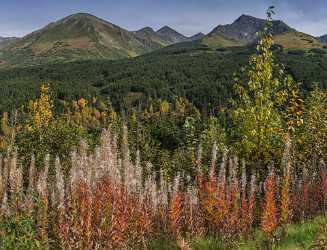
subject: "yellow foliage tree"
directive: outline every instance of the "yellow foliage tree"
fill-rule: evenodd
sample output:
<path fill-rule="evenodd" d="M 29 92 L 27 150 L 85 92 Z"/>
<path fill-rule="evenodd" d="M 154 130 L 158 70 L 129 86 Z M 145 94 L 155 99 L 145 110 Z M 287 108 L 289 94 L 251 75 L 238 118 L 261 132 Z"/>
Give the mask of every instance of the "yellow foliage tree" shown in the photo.
<path fill-rule="evenodd" d="M 42 128 L 46 128 L 52 120 L 53 118 L 53 104 L 49 91 L 49 86 L 47 85 L 42 85 L 40 89 L 40 97 L 34 101 L 30 101 L 29 106 L 29 117 L 30 121 L 28 125 L 30 130 L 41 130 Z"/>
<path fill-rule="evenodd" d="M 327 160 L 327 102 L 327 91 L 325 91 L 315 88 L 311 93 L 307 101 L 307 104 L 304 113 L 305 121 L 301 135 L 303 135 L 303 142 L 302 146 L 299 151 L 307 159 L 312 163 L 321 159 Z M 311 163 L 307 165 L 312 165 Z"/>
<path fill-rule="evenodd" d="M 165 100 L 161 102 L 160 105 L 160 109 L 161 113 L 168 113 L 170 109 L 170 104 Z"/>
<path fill-rule="evenodd" d="M 1 128 L 0 145 L 0 149 L 2 150 L 6 150 L 7 152 L 11 151 L 12 146 L 14 145 L 16 130 L 16 121 L 17 113 L 16 111 L 13 118 L 13 124 L 9 124 L 9 117 L 7 112 L 4 112 L 2 117 L 1 120 Z"/>
<path fill-rule="evenodd" d="M 249 67 L 247 73 L 247 82 L 245 83 L 240 79 L 236 77 L 236 92 L 239 97 L 239 101 L 235 104 L 236 108 L 233 113 L 233 118 L 239 129 L 240 142 L 237 145 L 237 151 L 243 152 L 243 156 L 257 165 L 267 166 L 273 158 L 282 153 L 283 138 L 286 131 L 287 122 L 286 117 L 282 111 L 289 97 L 290 90 L 293 89 L 294 82 L 292 78 L 284 73 L 283 68 L 276 64 L 272 50 L 274 44 L 272 30 L 272 15 L 274 14 L 273 7 L 270 7 L 267 12 L 267 25 L 257 46 L 257 53 L 250 58 Z M 293 125 L 293 122 L 288 125 Z"/>

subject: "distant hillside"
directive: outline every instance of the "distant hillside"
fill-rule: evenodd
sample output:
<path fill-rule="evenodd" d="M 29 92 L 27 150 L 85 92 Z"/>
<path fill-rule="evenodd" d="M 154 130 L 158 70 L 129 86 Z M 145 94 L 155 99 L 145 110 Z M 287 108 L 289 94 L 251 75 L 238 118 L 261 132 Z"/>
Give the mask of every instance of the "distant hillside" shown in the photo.
<path fill-rule="evenodd" d="M 5 47 L 18 40 L 20 38 L 12 37 L 0 37 L 0 49 L 1 49 Z"/>
<path fill-rule="evenodd" d="M 198 33 L 190 37 L 189 38 L 190 41 L 195 41 L 200 40 L 205 37 L 205 33 L 204 35 L 201 31 L 200 33 Z"/>
<path fill-rule="evenodd" d="M 79 59 L 105 58 L 116 59 L 136 56 L 160 47 L 156 42 L 140 38 L 133 33 L 113 24 L 89 14 L 79 13 L 67 17 L 56 22 L 52 23 L 41 29 L 28 35 L 7 47 L 0 55 L 0 59 L 2 59 L 2 63 L 14 64 L 18 62 L 28 64 L 52 61 L 67 61 Z"/>
<path fill-rule="evenodd" d="M 294 30 L 292 31 L 286 32 L 279 34 L 276 35 L 274 39 L 275 39 L 275 43 L 280 45 L 284 48 L 289 49 L 304 49 L 319 48 L 323 48 L 324 44 L 320 41 L 314 37 L 304 33 L 298 32 Z"/>
<path fill-rule="evenodd" d="M 226 38 L 232 39 L 237 41 L 242 44 L 247 44 L 255 42 L 258 38 L 257 33 L 263 30 L 266 24 L 266 20 L 246 15 L 242 15 L 236 20 L 231 24 L 223 25 L 219 25 L 209 33 L 208 37 L 222 36 Z M 273 33 L 278 34 L 293 30 L 287 25 L 281 21 L 273 21 Z"/>
<path fill-rule="evenodd" d="M 251 44 L 255 43 L 258 39 L 258 34 L 263 31 L 267 21 L 263 19 L 258 18 L 247 15 L 242 15 L 236 20 L 231 24 L 223 25 L 219 25 L 203 39 L 204 44 L 211 46 L 224 46 L 228 47 L 233 46 L 242 46 Z M 297 31 L 278 19 L 277 21 L 273 21 L 273 26 L 272 31 L 275 38 L 275 43 L 280 45 L 287 49 L 294 48 L 300 49 L 321 48 L 324 46 L 320 40 L 312 36 Z"/>
<path fill-rule="evenodd" d="M 159 48 L 160 47 L 166 46 L 172 44 L 169 38 L 169 40 L 168 40 L 161 36 L 150 27 L 146 27 L 144 28 L 139 30 L 135 32 L 134 33 L 139 37 L 145 40 L 150 42 L 148 43 L 157 43 Z"/>
<path fill-rule="evenodd" d="M 163 27 L 157 31 L 157 33 L 160 37 L 166 41 L 171 42 L 169 43 L 174 44 L 176 43 L 188 41 L 188 38 L 185 36 L 176 31 L 168 26 L 165 26 Z"/>
<path fill-rule="evenodd" d="M 242 43 L 232 38 L 225 37 L 221 35 L 208 35 L 199 40 L 201 43 L 213 48 L 218 47 L 234 47 L 245 46 Z"/>
<path fill-rule="evenodd" d="M 135 32 L 136 35 L 141 38 L 147 40 L 160 44 L 162 47 L 178 43 L 191 41 L 195 41 L 200 40 L 205 37 L 205 34 L 201 33 L 201 32 L 194 35 L 190 37 L 187 37 L 179 33 L 171 28 L 167 26 L 165 26 L 157 31 L 157 32 L 153 30 L 154 29 L 150 27 L 146 27 Z"/>

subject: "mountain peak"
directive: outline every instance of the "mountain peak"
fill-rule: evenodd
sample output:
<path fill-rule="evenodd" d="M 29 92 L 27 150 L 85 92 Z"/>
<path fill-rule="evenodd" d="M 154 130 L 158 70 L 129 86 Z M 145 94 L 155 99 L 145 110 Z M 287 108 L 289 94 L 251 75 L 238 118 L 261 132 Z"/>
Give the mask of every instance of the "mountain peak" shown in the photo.
<path fill-rule="evenodd" d="M 199 40 L 205 37 L 205 36 L 206 35 L 201 32 L 198 33 L 194 35 L 189 38 L 191 40 L 189 41 L 194 41 Z"/>
<path fill-rule="evenodd" d="M 142 39 L 135 34 L 124 29 L 107 21 L 87 13 L 78 13 L 66 17 L 50 24 L 39 30 L 34 32 L 15 42 L 10 44 L 10 47 L 6 48 L 9 55 L 14 54 L 25 58 L 33 57 L 35 61 L 39 62 L 55 60 L 76 60 L 80 58 L 107 58 L 116 59 L 136 56 L 160 47 L 156 41 Z M 29 53 L 27 57 L 24 53 Z"/>
<path fill-rule="evenodd" d="M 251 25 L 264 26 L 267 22 L 267 20 L 265 19 L 259 18 L 249 15 L 243 14 L 234 21 L 231 25 L 244 24 Z M 290 27 L 280 20 L 273 20 L 272 22 L 274 27 L 279 26 L 284 26 L 282 27 L 286 30 L 290 29 Z"/>
<path fill-rule="evenodd" d="M 78 17 L 95 17 L 95 16 L 89 13 L 83 12 L 78 12 L 80 13 L 75 13 L 70 15 L 71 17 L 75 17 L 73 16 Z"/>
<path fill-rule="evenodd" d="M 261 18 L 254 17 L 250 15 L 243 14 L 235 20 L 234 23 L 241 22 L 257 21 L 266 21 L 263 19 L 259 19 Z"/>
<path fill-rule="evenodd" d="M 157 34 L 165 40 L 173 44 L 174 43 L 183 42 L 188 40 L 188 38 L 170 27 L 166 25 L 157 31 Z"/>
<path fill-rule="evenodd" d="M 76 13 L 65 17 L 62 19 L 61 19 L 54 23 L 56 24 L 61 23 L 78 22 L 98 23 L 113 25 L 107 21 L 91 14 L 89 13 Z"/>
<path fill-rule="evenodd" d="M 156 31 L 160 33 L 160 32 L 167 31 L 173 31 L 177 32 L 175 30 L 170 27 L 166 25 L 162 27 L 158 30 Z"/>
<path fill-rule="evenodd" d="M 89 13 L 85 13 L 81 12 L 79 13 L 75 13 L 68 16 L 63 19 L 78 18 L 91 18 L 100 19 L 100 18 Z"/>
<path fill-rule="evenodd" d="M 155 33 L 154 29 L 152 27 L 146 26 L 148 27 L 145 27 L 135 32 L 142 32 L 151 33 Z"/>
<path fill-rule="evenodd" d="M 156 32 L 150 27 L 145 27 L 141 29 L 134 32 L 135 35 L 136 33 L 136 36 L 142 39 L 146 44 L 151 42 L 156 44 L 155 47 L 156 48 L 160 48 L 171 44 L 164 39 Z"/>
<path fill-rule="evenodd" d="M 267 20 L 259 18 L 244 14 L 237 18 L 232 24 L 222 25 L 218 25 L 208 36 L 222 36 L 227 38 L 236 40 L 244 44 L 252 43 L 256 41 L 258 37 L 257 38 L 257 33 L 264 30 Z M 279 20 L 273 22 L 273 34 L 278 34 L 293 30 L 283 22 Z"/>

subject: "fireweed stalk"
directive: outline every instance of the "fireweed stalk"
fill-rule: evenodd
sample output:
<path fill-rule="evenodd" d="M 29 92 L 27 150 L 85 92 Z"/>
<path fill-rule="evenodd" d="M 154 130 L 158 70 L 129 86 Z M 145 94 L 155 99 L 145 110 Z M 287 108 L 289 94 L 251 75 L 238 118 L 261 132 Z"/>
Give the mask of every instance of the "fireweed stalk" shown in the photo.
<path fill-rule="evenodd" d="M 142 161 L 142 152 L 138 150 L 133 161 L 129 148 L 127 127 L 125 126 L 123 138 L 118 145 L 118 136 L 107 130 L 103 130 L 100 145 L 91 152 L 86 143 L 82 141 L 79 147 L 71 153 L 71 171 L 66 177 L 58 157 L 45 156 L 45 160 L 40 172 L 36 172 L 35 159 L 32 155 L 29 170 L 26 177 L 27 185 L 23 185 L 23 176 L 19 159 L 16 153 L 0 159 L 0 171 L 1 219 L 5 219 L 10 215 L 19 215 L 25 208 L 37 223 L 38 239 L 44 247 L 50 247 L 53 241 L 62 249 L 109 249 L 132 248 L 147 249 L 150 240 L 163 235 L 177 241 L 180 246 L 187 246 L 188 237 L 213 234 L 224 238 L 250 235 L 254 227 L 260 224 L 263 230 L 271 240 L 278 225 L 311 217 L 326 211 L 326 167 L 321 163 L 318 174 L 310 174 L 304 169 L 302 175 L 295 176 L 291 170 L 290 143 L 286 142 L 282 165 L 284 169 L 281 181 L 277 181 L 278 175 L 272 170 L 265 182 L 265 189 L 260 189 L 255 175 L 248 175 L 246 163 L 235 158 L 230 159 L 224 154 L 219 165 L 217 145 L 213 144 L 212 157 L 207 174 L 201 159 L 201 150 L 199 145 L 197 160 L 194 166 L 196 174 L 195 178 L 181 174 L 176 176 L 173 183 L 169 182 L 162 168 L 158 173 L 153 171 L 154 167 L 151 163 Z M 53 165 L 55 174 L 54 178 L 49 178 L 49 168 Z M 280 202 L 275 201 L 280 193 Z M 305 205 L 301 211 L 299 204 Z"/>

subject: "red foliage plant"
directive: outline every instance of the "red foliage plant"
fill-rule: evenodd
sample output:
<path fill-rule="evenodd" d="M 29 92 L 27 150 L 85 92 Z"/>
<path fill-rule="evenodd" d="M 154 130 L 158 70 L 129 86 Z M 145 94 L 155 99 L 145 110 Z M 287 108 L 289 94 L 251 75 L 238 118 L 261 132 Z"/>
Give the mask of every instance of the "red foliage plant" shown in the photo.
<path fill-rule="evenodd" d="M 273 170 L 272 170 L 268 176 L 265 182 L 265 195 L 263 212 L 262 216 L 261 227 L 262 229 L 271 240 L 273 238 L 273 234 L 276 229 L 278 225 L 278 221 L 277 208 L 275 197 L 276 187 L 275 174 Z"/>
<path fill-rule="evenodd" d="M 170 228 L 172 233 L 178 238 L 180 237 L 183 232 L 184 222 L 184 204 L 185 198 L 184 194 L 180 189 L 180 175 L 175 178 L 174 188 L 171 201 L 169 214 L 170 222 Z"/>

